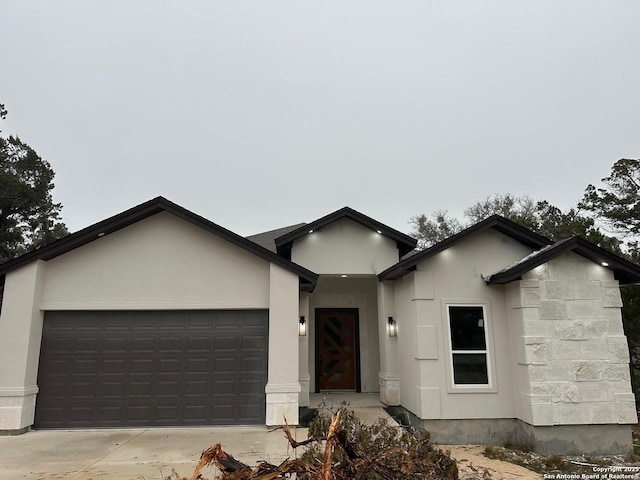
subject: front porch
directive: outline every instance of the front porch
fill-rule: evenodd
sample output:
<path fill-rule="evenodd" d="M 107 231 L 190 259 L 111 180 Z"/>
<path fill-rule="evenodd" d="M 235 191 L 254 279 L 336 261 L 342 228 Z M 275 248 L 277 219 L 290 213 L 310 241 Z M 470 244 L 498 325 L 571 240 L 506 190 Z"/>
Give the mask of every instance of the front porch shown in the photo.
<path fill-rule="evenodd" d="M 395 345 L 395 339 L 387 336 L 387 319 L 389 315 L 384 288 L 375 275 L 362 275 L 342 274 L 338 275 L 321 275 L 313 293 L 300 293 L 300 317 L 305 327 L 299 338 L 299 358 L 300 406 L 313 406 L 311 395 L 316 402 L 318 398 L 330 397 L 339 403 L 343 399 L 359 407 L 363 402 L 367 407 L 382 405 L 380 398 L 390 405 L 398 404 L 391 401 L 394 395 L 388 395 L 385 389 L 389 375 L 387 358 Z"/>
<path fill-rule="evenodd" d="M 310 394 L 310 398 L 309 407 L 320 410 L 324 408 L 334 411 L 344 404 L 351 410 L 353 410 L 356 416 L 364 423 L 371 424 L 382 418 L 388 423 L 392 425 L 399 425 L 384 409 L 385 405 L 380 400 L 380 396 L 378 392 L 365 393 L 345 392 L 323 392 Z"/>

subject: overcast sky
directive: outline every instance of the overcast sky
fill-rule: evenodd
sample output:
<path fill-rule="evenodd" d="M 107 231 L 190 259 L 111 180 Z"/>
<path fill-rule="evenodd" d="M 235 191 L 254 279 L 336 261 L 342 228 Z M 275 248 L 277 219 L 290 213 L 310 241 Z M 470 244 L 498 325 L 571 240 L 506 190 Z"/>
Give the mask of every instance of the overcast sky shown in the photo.
<path fill-rule="evenodd" d="M 0 100 L 10 113 L 0 125 L 3 134 L 17 134 L 51 164 L 56 173 L 54 199 L 63 204 L 62 218 L 73 232 L 160 194 L 243 236 L 320 217 L 346 205 L 407 233 L 411 216 L 443 208 L 460 217 L 464 208 L 496 192 L 526 195 L 566 208 L 576 204 L 588 183 L 597 183 L 619 158 L 640 158 L 640 2 L 635 0 L 363 1 L 50 1 L 0 0 Z"/>

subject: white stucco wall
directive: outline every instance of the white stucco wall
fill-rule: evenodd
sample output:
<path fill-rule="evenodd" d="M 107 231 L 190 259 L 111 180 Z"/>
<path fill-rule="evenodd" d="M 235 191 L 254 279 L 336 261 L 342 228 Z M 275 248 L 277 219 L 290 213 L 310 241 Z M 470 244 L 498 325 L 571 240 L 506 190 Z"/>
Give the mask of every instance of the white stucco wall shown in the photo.
<path fill-rule="evenodd" d="M 266 394 L 266 425 L 283 425 L 285 420 L 292 425 L 298 425 L 300 387 L 298 358 L 299 280 L 297 275 L 275 264 L 271 264 L 270 271 L 269 337 L 269 357 L 268 382 L 265 388 Z"/>
<path fill-rule="evenodd" d="M 601 424 L 627 424 L 636 423 L 635 399 L 631 391 L 627 340 L 623 331 L 620 309 L 622 305 L 618 284 L 610 270 L 572 253 L 567 253 L 531 271 L 510 288 L 510 321 L 513 327 L 510 333 L 516 361 L 514 368 L 519 381 L 513 385 L 519 406 L 518 417 L 533 425 Z"/>
<path fill-rule="evenodd" d="M 293 243 L 291 257 L 292 261 L 319 274 L 377 274 L 399 261 L 398 250 L 394 241 L 347 218 L 343 218 L 297 240 Z"/>
<path fill-rule="evenodd" d="M 400 396 L 400 381 L 397 356 L 398 340 L 397 336 L 389 337 L 388 321 L 389 317 L 396 319 L 396 314 L 394 300 L 394 281 L 377 282 L 378 333 L 379 341 L 380 369 L 378 375 L 378 382 L 380 394 L 380 400 L 387 405 L 396 406 L 401 405 Z"/>
<path fill-rule="evenodd" d="M 104 309 L 265 308 L 269 308 L 269 262 L 262 259 L 222 239 L 168 213 L 160 213 L 47 262 L 44 274 L 41 306 L 42 310 L 77 309 Z"/>
<path fill-rule="evenodd" d="M 349 219 L 343 218 L 297 240 L 293 243 L 291 257 L 292 261 L 319 274 L 320 278 L 314 291 L 309 297 L 308 312 L 308 337 L 305 344 L 309 360 L 310 390 L 315 392 L 315 308 L 358 308 L 359 326 L 361 386 L 363 392 L 379 392 L 380 348 L 378 316 L 377 278 L 373 276 L 399 261 L 399 255 L 396 242 Z M 343 273 L 349 277 L 342 278 Z"/>
<path fill-rule="evenodd" d="M 397 349 L 401 404 L 422 419 L 505 418 L 513 418 L 515 414 L 513 397 L 511 359 L 504 287 L 486 285 L 483 275 L 495 272 L 530 253 L 531 250 L 507 236 L 493 230 L 488 230 L 461 242 L 417 265 L 417 270 L 396 281 L 394 290 L 395 316 L 398 326 Z M 451 355 L 448 338 L 447 304 L 465 304 L 484 305 L 486 313 L 485 325 L 487 330 L 491 387 L 464 388 L 454 387 L 451 370 Z"/>
<path fill-rule="evenodd" d="M 299 300 L 299 318 L 303 316 L 305 323 L 305 335 L 298 335 L 298 347 L 299 381 L 301 390 L 299 397 L 300 406 L 309 406 L 310 402 L 309 394 L 311 390 L 310 379 L 309 352 L 310 324 L 309 298 L 310 294 L 306 292 L 301 292 Z"/>
<path fill-rule="evenodd" d="M 46 310 L 253 309 L 270 309 L 270 337 L 269 384 L 267 414 L 279 424 L 286 412 L 291 423 L 296 423 L 299 390 L 297 357 L 298 293 L 298 276 L 168 213 L 159 213 L 49 261 L 35 261 L 7 274 L 0 323 L 0 430 L 18 431 L 33 424 L 37 388 L 36 384 L 43 317 Z M 286 350 L 287 354 L 284 364 L 273 355 L 281 355 Z"/>
<path fill-rule="evenodd" d="M 37 388 L 37 371 L 43 318 L 43 314 L 38 307 L 42 290 L 42 282 L 44 262 L 36 261 L 7 274 L 0 318 L 0 430 L 21 430 L 31 425 L 34 419 Z"/>

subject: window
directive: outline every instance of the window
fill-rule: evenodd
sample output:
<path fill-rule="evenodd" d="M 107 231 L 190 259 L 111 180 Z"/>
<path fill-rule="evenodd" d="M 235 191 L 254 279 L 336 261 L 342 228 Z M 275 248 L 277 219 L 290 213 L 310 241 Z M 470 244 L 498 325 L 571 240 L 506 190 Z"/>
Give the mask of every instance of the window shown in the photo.
<path fill-rule="evenodd" d="M 449 305 L 448 310 L 451 352 L 452 358 L 453 382 L 454 386 L 489 386 L 488 351 L 484 307 L 480 305 L 469 305 L 453 306 Z"/>

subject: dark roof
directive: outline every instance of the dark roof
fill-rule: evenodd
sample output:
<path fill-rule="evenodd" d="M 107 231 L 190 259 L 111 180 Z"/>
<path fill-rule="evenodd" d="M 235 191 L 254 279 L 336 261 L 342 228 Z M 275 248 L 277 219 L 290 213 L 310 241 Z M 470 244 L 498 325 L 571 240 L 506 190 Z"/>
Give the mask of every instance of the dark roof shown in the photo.
<path fill-rule="evenodd" d="M 144 219 L 161 212 L 167 212 L 223 239 L 267 261 L 272 262 L 298 275 L 300 279 L 301 290 L 312 291 L 317 281 L 318 275 L 311 271 L 284 258 L 265 248 L 230 231 L 162 197 L 158 197 L 62 238 L 43 247 L 18 257 L 0 265 L 0 276 L 10 271 L 34 260 L 50 260 L 56 257 Z"/>
<path fill-rule="evenodd" d="M 640 266 L 633 263 L 619 256 L 609 252 L 579 237 L 573 237 L 555 243 L 539 250 L 512 264 L 500 271 L 485 277 L 486 284 L 504 284 L 518 279 L 524 274 L 540 265 L 549 261 L 566 252 L 572 252 L 596 263 L 603 264 L 614 272 L 615 278 L 622 284 L 636 283 L 640 282 Z"/>
<path fill-rule="evenodd" d="M 338 220 L 345 218 L 352 220 L 395 241 L 399 250 L 400 257 L 412 250 L 417 245 L 417 240 L 378 221 L 348 207 L 344 207 L 321 218 L 276 238 L 275 242 L 277 251 L 280 255 L 284 255 L 290 258 L 290 252 L 293 241 L 300 238 L 309 233 L 309 230 L 317 230 Z"/>
<path fill-rule="evenodd" d="M 299 224 L 288 226 L 265 232 L 260 233 L 245 237 L 247 239 L 273 252 L 273 253 L 277 253 L 275 239 L 292 231 L 302 227 L 306 225 L 306 223 L 299 223 Z"/>
<path fill-rule="evenodd" d="M 382 272 L 378 276 L 379 280 L 393 280 L 401 277 L 411 271 L 415 270 L 417 264 L 422 261 L 440 252 L 473 235 L 490 229 L 494 229 L 510 237 L 531 248 L 538 249 L 552 243 L 549 239 L 531 231 L 524 227 L 498 215 L 494 215 L 418 253 L 406 257 L 401 261 Z"/>

